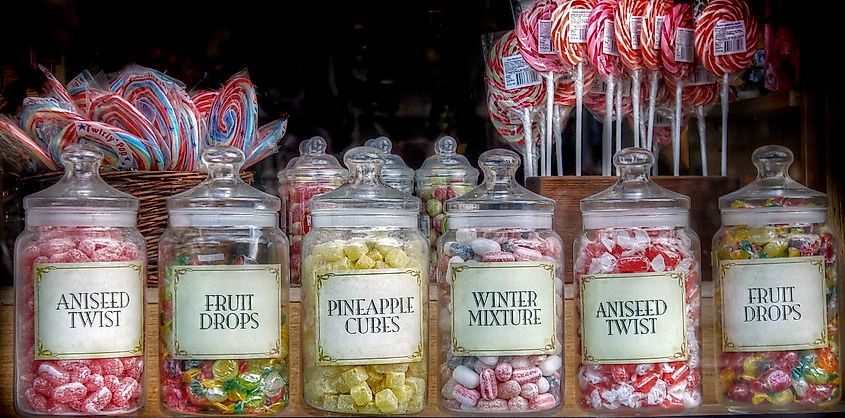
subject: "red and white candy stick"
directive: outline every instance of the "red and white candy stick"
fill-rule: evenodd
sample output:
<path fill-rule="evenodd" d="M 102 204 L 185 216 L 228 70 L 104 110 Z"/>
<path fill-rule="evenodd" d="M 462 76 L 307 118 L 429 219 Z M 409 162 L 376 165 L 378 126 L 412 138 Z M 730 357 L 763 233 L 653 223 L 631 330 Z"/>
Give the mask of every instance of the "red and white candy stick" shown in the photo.
<path fill-rule="evenodd" d="M 675 120 L 680 122 L 682 109 L 682 87 L 685 79 L 689 77 L 693 69 L 693 57 L 692 42 L 695 25 L 692 7 L 687 4 L 680 3 L 673 6 L 666 15 L 662 32 L 661 51 L 661 56 L 665 74 L 676 82 L 675 95 Z M 673 141 L 673 172 L 675 176 L 680 175 L 680 123 L 676 123 Z"/>
<path fill-rule="evenodd" d="M 605 105 L 602 156 L 602 175 L 610 176 L 612 149 L 612 126 L 613 98 L 618 78 L 622 75 L 623 71 L 615 36 L 614 17 L 614 10 L 618 0 L 599 0 L 594 7 L 588 21 L 587 36 L 587 50 L 590 61 L 597 72 L 607 80 L 607 91 L 605 95 Z"/>
<path fill-rule="evenodd" d="M 587 26 L 590 15 L 595 4 L 595 0 L 569 0 L 564 2 L 552 12 L 552 41 L 555 49 L 562 60 L 575 70 L 574 79 L 574 85 L 576 101 L 576 165 L 575 170 L 576 176 L 580 176 L 582 172 L 582 130 L 583 98 L 586 84 L 585 79 L 588 73 L 592 83 L 592 70 L 585 68 L 584 61 L 588 59 L 587 46 Z"/>
<path fill-rule="evenodd" d="M 545 95 L 546 99 L 545 118 L 545 128 L 546 134 L 541 144 L 541 175 L 551 175 L 552 122 L 554 83 L 555 73 L 560 73 L 568 69 L 566 64 L 552 48 L 551 37 L 551 25 L 552 13 L 558 6 L 556 2 L 551 0 L 539 0 L 528 9 L 521 13 L 517 22 L 515 32 L 518 42 L 520 53 L 527 64 L 545 77 Z"/>
<path fill-rule="evenodd" d="M 169 147 L 155 128 L 149 121 L 138 109 L 117 93 L 102 91 L 95 92 L 91 91 L 93 97 L 90 101 L 90 115 L 92 120 L 104 123 L 124 130 L 136 137 L 145 139 L 151 144 L 155 144 L 163 157 L 163 161 L 156 161 L 153 170 L 165 170 L 170 164 L 170 154 Z"/>
<path fill-rule="evenodd" d="M 697 19 L 695 37 L 695 51 L 706 69 L 721 79 L 722 129 L 722 141 L 721 176 L 727 176 L 727 131 L 729 96 L 729 85 L 731 74 L 739 72 L 750 65 L 759 39 L 758 25 L 745 0 L 714 0 L 707 5 Z"/>
<path fill-rule="evenodd" d="M 642 55 L 644 68 L 650 69 L 648 113 L 648 121 L 646 135 L 645 147 L 654 153 L 653 144 L 654 120 L 657 95 L 662 67 L 661 50 L 662 31 L 666 14 L 672 6 L 672 0 L 649 0 L 646 9 L 641 31 L 642 46 L 640 50 Z"/>
<path fill-rule="evenodd" d="M 614 24 L 617 43 L 622 63 L 632 74 L 631 92 L 633 103 L 633 114 L 635 126 L 639 126 L 640 118 L 640 96 L 641 72 L 644 67 L 641 51 L 644 47 L 641 38 L 641 29 L 647 5 L 647 0 L 620 0 L 616 6 L 614 14 Z M 640 147 L 640 129 L 634 129 L 634 147 Z M 622 147 L 617 147 L 618 152 Z"/>
<path fill-rule="evenodd" d="M 33 140 L 17 126 L 17 122 L 4 115 L 0 115 L 0 148 L 4 149 L 1 157 L 8 163 L 13 166 L 18 167 L 23 171 L 37 172 L 47 170 L 54 171 L 59 170 L 44 148 Z"/>
<path fill-rule="evenodd" d="M 43 65 L 39 65 L 38 68 L 46 78 L 42 86 L 43 93 L 48 97 L 55 99 L 60 103 L 66 105 L 68 109 L 79 113 L 79 110 L 63 84 L 57 80 L 55 76 L 50 72 Z"/>

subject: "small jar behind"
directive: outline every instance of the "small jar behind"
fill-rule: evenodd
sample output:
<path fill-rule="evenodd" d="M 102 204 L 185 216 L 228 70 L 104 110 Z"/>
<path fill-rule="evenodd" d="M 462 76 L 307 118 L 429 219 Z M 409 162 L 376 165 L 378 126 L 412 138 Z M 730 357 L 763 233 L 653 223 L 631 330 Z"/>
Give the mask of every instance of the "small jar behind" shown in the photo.
<path fill-rule="evenodd" d="M 300 285 L 301 261 L 301 239 L 309 232 L 311 225 L 311 216 L 309 206 L 311 199 L 333 190 L 342 185 L 347 176 L 347 170 L 341 166 L 335 157 L 326 153 L 327 142 L 321 137 L 316 136 L 300 144 L 300 151 L 304 151 L 301 156 L 291 162 L 285 170 L 285 181 L 281 186 L 286 193 L 287 217 L 288 223 L 287 232 L 291 245 L 291 283 L 296 286 Z"/>
<path fill-rule="evenodd" d="M 519 155 L 509 150 L 492 150 L 481 154 L 478 165 L 484 171 L 484 181 L 475 189 L 446 203 L 449 229 L 439 242 L 438 285 L 439 372 L 438 377 L 439 405 L 445 412 L 499 413 L 511 415 L 554 411 L 563 404 L 563 323 L 562 240 L 552 229 L 554 201 L 531 192 L 518 185 L 514 177 L 520 163 Z"/>
<path fill-rule="evenodd" d="M 303 241 L 301 326 L 302 382 L 304 403 L 313 409 L 344 414 L 410 414 L 419 412 L 425 407 L 427 397 L 428 319 L 428 243 L 418 229 L 419 199 L 384 185 L 378 177 L 385 159 L 377 149 L 359 146 L 348 151 L 343 159 L 350 171 L 348 182 L 336 190 L 315 198 L 311 203 L 313 227 Z"/>
<path fill-rule="evenodd" d="M 717 325 L 717 395 L 720 403 L 735 411 L 753 412 L 814 410 L 838 404 L 841 395 L 838 292 L 835 235 L 827 225 L 828 196 L 802 186 L 787 174 L 794 157 L 790 150 L 781 146 L 767 146 L 756 149 L 751 158 L 758 171 L 756 181 L 719 199 L 723 226 L 713 238 L 713 270 Z"/>
<path fill-rule="evenodd" d="M 244 154 L 236 148 L 210 147 L 204 153 L 202 159 L 208 170 L 208 178 L 195 187 L 168 199 L 169 225 L 159 242 L 160 312 L 160 395 L 162 411 L 172 414 L 218 414 L 278 415 L 289 402 L 288 368 L 288 326 L 286 312 L 288 297 L 288 242 L 278 226 L 280 199 L 254 189 L 240 179 L 238 172 L 244 161 Z"/>
<path fill-rule="evenodd" d="M 307 148 L 310 140 L 305 140 L 299 143 L 299 156 L 296 156 L 289 160 L 287 165 L 277 173 L 277 179 L 279 183 L 279 187 L 278 191 L 281 202 L 280 213 L 280 229 L 287 234 L 287 222 L 288 216 L 287 212 L 289 195 L 289 185 L 287 180 L 288 170 L 291 170 L 297 163 L 302 156 L 307 152 Z"/>
<path fill-rule="evenodd" d="M 478 176 L 478 170 L 472 167 L 466 157 L 456 153 L 457 147 L 457 141 L 449 136 L 444 136 L 435 142 L 435 154 L 426 159 L 421 167 L 416 173 L 416 191 L 423 203 L 423 210 L 420 229 L 429 239 L 431 250 L 431 271 L 430 278 L 435 281 L 438 252 L 436 246 L 437 240 L 447 229 L 444 205 L 446 200 L 462 195 L 477 186 Z"/>
<path fill-rule="evenodd" d="M 66 174 L 54 185 L 25 198 L 26 228 L 16 241 L 16 262 L 15 403 L 17 412 L 28 415 L 117 415 L 134 413 L 142 408 L 146 396 L 144 374 L 144 292 L 146 277 L 146 255 L 144 238 L 136 228 L 138 199 L 112 188 L 101 179 L 98 173 L 104 155 L 100 151 L 74 144 L 61 155 Z"/>
<path fill-rule="evenodd" d="M 409 195 L 413 195 L 414 191 L 414 180 L 415 174 L 414 170 L 407 166 L 401 157 L 391 153 L 392 147 L 392 143 L 389 138 L 383 136 L 376 138 L 367 140 L 365 146 L 378 149 L 382 154 L 385 160 L 384 166 L 380 174 L 381 180 L 384 184 Z"/>
<path fill-rule="evenodd" d="M 658 186 L 648 177 L 655 158 L 650 152 L 639 148 L 628 148 L 617 152 L 613 160 L 620 178 L 610 188 L 582 200 L 583 231 L 574 242 L 575 301 L 579 334 L 577 344 L 579 355 L 577 401 L 589 414 L 673 413 L 698 407 L 702 400 L 700 316 L 700 249 L 698 237 L 689 226 L 690 198 Z"/>

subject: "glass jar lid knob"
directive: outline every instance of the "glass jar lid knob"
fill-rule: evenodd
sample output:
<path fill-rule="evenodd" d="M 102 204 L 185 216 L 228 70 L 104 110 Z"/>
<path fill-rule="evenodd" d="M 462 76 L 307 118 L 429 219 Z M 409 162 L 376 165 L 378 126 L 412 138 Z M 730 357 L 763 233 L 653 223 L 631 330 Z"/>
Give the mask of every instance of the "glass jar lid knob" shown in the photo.
<path fill-rule="evenodd" d="M 385 160 L 380 151 L 376 148 L 364 146 L 348 151 L 344 157 L 344 162 L 349 169 L 350 174 L 348 184 L 355 184 L 382 185 L 380 177 L 380 173 L 385 163 Z"/>
<path fill-rule="evenodd" d="M 245 158 L 244 152 L 237 148 L 222 146 L 215 146 L 206 149 L 202 156 L 202 161 L 207 168 L 210 179 L 224 179 L 237 177 L 241 167 L 244 164 Z"/>
<path fill-rule="evenodd" d="M 104 155 L 101 151 L 83 144 L 75 144 L 68 147 L 61 155 L 61 161 L 66 171 L 65 177 L 69 178 L 73 177 L 78 178 L 87 178 L 99 172 Z"/>
<path fill-rule="evenodd" d="M 641 148 L 626 148 L 616 153 L 613 163 L 617 170 L 622 181 L 642 181 L 648 178 L 651 169 L 654 164 L 654 156 L 648 151 Z"/>
<path fill-rule="evenodd" d="M 752 161 L 758 171 L 758 178 L 762 178 L 783 177 L 787 176 L 788 170 L 794 159 L 793 153 L 788 148 L 777 145 L 770 145 L 757 148 L 752 155 Z"/>
<path fill-rule="evenodd" d="M 521 161 L 519 155 L 514 151 L 502 149 L 495 149 L 484 152 L 479 158 L 479 164 L 484 174 L 485 183 L 491 183 L 495 185 L 515 183 L 515 175 L 520 165 Z"/>

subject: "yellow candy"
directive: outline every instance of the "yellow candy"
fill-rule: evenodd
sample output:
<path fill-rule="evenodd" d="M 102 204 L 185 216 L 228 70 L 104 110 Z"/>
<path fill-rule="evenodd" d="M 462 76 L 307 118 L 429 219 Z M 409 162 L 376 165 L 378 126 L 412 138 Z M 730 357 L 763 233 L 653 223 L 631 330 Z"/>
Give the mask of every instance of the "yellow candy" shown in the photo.
<path fill-rule="evenodd" d="M 246 399 L 246 394 L 238 391 L 230 391 L 228 394 L 228 400 L 235 402 L 242 401 Z"/>
<path fill-rule="evenodd" d="M 368 366 L 368 374 L 369 376 L 367 380 L 366 379 L 367 384 L 373 387 L 379 384 L 383 381 L 384 377 L 384 375 L 373 370 L 371 370 Z"/>
<path fill-rule="evenodd" d="M 338 402 L 339 396 L 337 395 L 326 395 L 323 400 L 323 408 L 327 410 L 336 410 L 338 407 Z"/>
<path fill-rule="evenodd" d="M 183 383 L 189 383 L 195 378 L 200 375 L 201 371 L 200 369 L 196 368 L 192 368 L 185 371 L 182 377 Z"/>
<path fill-rule="evenodd" d="M 795 401 L 795 397 L 792 389 L 787 389 L 785 390 L 771 395 L 769 399 L 771 403 L 778 406 L 782 406 L 787 405 Z"/>
<path fill-rule="evenodd" d="M 375 402 L 376 405 L 380 411 L 386 413 L 390 413 L 395 412 L 398 408 L 398 400 L 394 392 L 390 389 L 385 389 L 376 393 Z"/>
<path fill-rule="evenodd" d="M 427 376 L 426 362 L 424 361 L 411 362 L 406 374 L 410 375 L 423 376 Z"/>
<path fill-rule="evenodd" d="M 267 358 L 265 359 L 253 359 L 247 361 L 249 371 L 253 373 L 261 374 L 266 368 L 273 368 L 274 359 Z"/>
<path fill-rule="evenodd" d="M 366 255 L 361 255 L 357 260 L 355 264 L 355 269 L 371 269 L 376 266 L 376 261 Z"/>
<path fill-rule="evenodd" d="M 752 380 L 756 378 L 759 367 L 759 363 L 763 360 L 760 356 L 756 355 L 752 355 L 745 359 L 743 366 L 743 378 L 748 380 Z"/>
<path fill-rule="evenodd" d="M 349 386 L 342 377 L 337 377 L 332 380 L 331 385 L 332 389 L 338 393 L 349 393 L 350 388 Z"/>
<path fill-rule="evenodd" d="M 733 368 L 726 368 L 721 371 L 719 376 L 719 380 L 722 388 L 727 389 L 732 385 L 736 377 L 735 372 Z"/>
<path fill-rule="evenodd" d="M 413 390 L 413 394 L 421 396 L 426 394 L 427 390 L 426 383 L 424 379 L 416 377 L 411 376 L 407 376 L 405 380 L 406 380 L 406 384 L 410 386 Z"/>
<path fill-rule="evenodd" d="M 337 403 L 337 411 L 342 412 L 354 412 L 355 410 L 354 401 L 352 395 L 339 395 Z"/>
<path fill-rule="evenodd" d="M 386 255 L 385 259 L 387 263 L 391 266 L 395 268 L 399 268 L 406 267 L 410 259 L 406 253 L 400 249 L 397 248 L 392 250 Z"/>
<path fill-rule="evenodd" d="M 754 405 L 758 405 L 762 403 L 770 400 L 769 395 L 765 393 L 755 393 L 752 398 L 752 402 Z"/>
<path fill-rule="evenodd" d="M 375 267 L 377 269 L 388 269 L 392 267 L 387 263 L 383 261 L 377 261 Z"/>
<path fill-rule="evenodd" d="M 387 372 L 385 375 L 386 379 L 385 383 L 387 387 L 394 389 L 401 388 L 405 385 L 405 372 Z"/>
<path fill-rule="evenodd" d="M 357 366 L 342 373 L 342 378 L 350 388 L 367 380 L 368 374 L 364 368 L 365 367 Z"/>
<path fill-rule="evenodd" d="M 398 399 L 399 403 L 403 404 L 408 402 L 413 394 L 414 390 L 410 385 L 404 384 L 401 387 L 391 388 Z"/>
<path fill-rule="evenodd" d="M 372 415 L 377 414 L 381 411 L 377 408 L 374 402 L 371 402 L 367 404 L 362 406 L 358 406 L 355 408 L 357 412 L 361 412 L 360 413 Z"/>
<path fill-rule="evenodd" d="M 750 259 L 750 255 L 745 251 L 741 249 L 737 249 L 739 250 L 735 250 L 730 253 L 730 258 L 734 260 L 743 259 Z"/>
<path fill-rule="evenodd" d="M 333 387 L 330 381 L 326 378 L 312 380 L 312 381 L 307 384 L 308 386 L 305 391 L 307 393 L 313 393 L 318 398 L 326 395 L 339 393 Z"/>
<path fill-rule="evenodd" d="M 234 412 L 235 404 L 233 403 L 228 405 L 220 402 L 214 404 L 216 408 L 222 412 L 228 414 L 230 414 Z"/>
<path fill-rule="evenodd" d="M 383 261 L 383 257 L 381 253 L 376 249 L 374 249 L 376 248 L 372 249 L 366 254 L 367 256 L 375 261 Z"/>
<path fill-rule="evenodd" d="M 798 257 L 800 256 L 800 252 L 797 248 L 791 247 L 789 247 L 788 250 L 788 257 Z"/>
<path fill-rule="evenodd" d="M 313 254 L 318 257 L 324 261 L 333 262 L 339 261 L 345 258 L 344 253 L 344 249 L 342 245 L 336 244 L 329 243 L 329 244 L 318 245 L 314 247 Z"/>
<path fill-rule="evenodd" d="M 238 373 L 239 369 L 238 361 L 234 360 L 216 360 L 213 365 L 212 372 L 215 378 L 220 381 L 225 381 L 230 380 L 236 377 Z"/>
<path fill-rule="evenodd" d="M 403 373 L 407 371 L 409 367 L 409 363 L 397 363 L 393 364 L 385 364 L 375 365 L 374 367 L 377 372 L 385 374 L 389 372 L 403 372 Z"/>
<path fill-rule="evenodd" d="M 355 405 L 365 405 L 373 400 L 373 393 L 369 386 L 368 386 L 366 382 L 362 382 L 350 387 L 350 394 L 354 401 Z"/>
<path fill-rule="evenodd" d="M 343 251 L 346 257 L 348 257 L 351 261 L 355 261 L 359 259 L 363 255 L 367 253 L 368 249 L 367 245 L 363 242 L 359 241 L 354 241 L 349 243 L 343 247 Z"/>

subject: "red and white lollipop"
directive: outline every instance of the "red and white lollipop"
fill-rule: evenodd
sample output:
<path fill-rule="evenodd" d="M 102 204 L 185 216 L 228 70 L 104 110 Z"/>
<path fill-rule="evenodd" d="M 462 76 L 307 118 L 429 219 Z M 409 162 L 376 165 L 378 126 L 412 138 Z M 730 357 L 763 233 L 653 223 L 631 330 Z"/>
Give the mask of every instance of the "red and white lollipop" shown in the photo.
<path fill-rule="evenodd" d="M 657 91 L 661 76 L 662 64 L 660 46 L 661 46 L 662 32 L 665 16 L 672 5 L 672 0 L 648 0 L 641 30 L 641 39 L 642 45 L 640 49 L 644 67 L 650 70 L 648 113 L 648 120 L 645 147 L 652 151 L 653 135 L 653 130 Z"/>
<path fill-rule="evenodd" d="M 640 87 L 641 71 L 644 66 L 641 51 L 642 47 L 641 36 L 641 28 L 648 0 L 619 0 L 614 11 L 614 23 L 616 38 L 621 60 L 624 66 L 630 71 L 632 79 L 632 86 L 633 114 L 635 125 L 639 127 L 640 111 Z M 634 129 L 634 147 L 640 147 L 639 129 Z"/>
<path fill-rule="evenodd" d="M 661 36 L 661 58 L 664 69 L 664 74 L 675 81 L 676 86 L 675 93 L 675 120 L 681 121 L 682 103 L 682 94 L 681 90 L 684 80 L 689 77 L 693 69 L 693 62 L 694 16 L 692 7 L 687 4 L 680 3 L 673 6 L 666 15 Z M 676 123 L 673 142 L 673 161 L 674 175 L 680 175 L 680 123 Z"/>
<path fill-rule="evenodd" d="M 611 116 L 613 112 L 613 98 L 617 81 L 623 73 L 623 69 L 615 36 L 614 17 L 614 12 L 617 0 L 599 0 L 595 5 L 588 21 L 587 36 L 587 50 L 590 61 L 597 72 L 607 80 L 607 92 L 605 96 L 605 104 L 602 155 L 602 175 L 610 175 L 612 150 L 612 123 Z"/>

